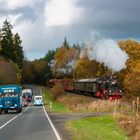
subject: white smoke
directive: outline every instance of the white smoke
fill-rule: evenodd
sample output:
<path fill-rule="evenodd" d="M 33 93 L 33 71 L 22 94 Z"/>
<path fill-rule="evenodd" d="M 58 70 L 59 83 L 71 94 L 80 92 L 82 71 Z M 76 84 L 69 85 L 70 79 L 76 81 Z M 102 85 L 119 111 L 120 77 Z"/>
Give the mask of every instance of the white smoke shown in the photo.
<path fill-rule="evenodd" d="M 125 68 L 126 66 L 125 64 L 128 58 L 128 56 L 125 51 L 124 51 L 119 47 L 117 42 L 111 39 L 102 39 L 95 41 L 94 44 L 91 45 L 89 49 L 89 55 L 90 59 L 94 59 L 98 62 L 103 63 L 114 72 L 119 71 Z"/>

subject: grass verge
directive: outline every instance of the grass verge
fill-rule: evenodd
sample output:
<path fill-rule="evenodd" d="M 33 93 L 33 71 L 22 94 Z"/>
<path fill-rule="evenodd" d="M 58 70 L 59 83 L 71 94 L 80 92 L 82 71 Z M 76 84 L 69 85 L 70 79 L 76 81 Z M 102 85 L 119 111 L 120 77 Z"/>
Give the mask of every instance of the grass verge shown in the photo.
<path fill-rule="evenodd" d="M 63 104 L 56 101 L 54 101 L 52 100 L 50 92 L 46 89 L 44 89 L 43 96 L 45 103 L 45 107 L 50 111 L 54 112 L 58 112 L 65 113 L 70 112 L 72 111 Z"/>
<path fill-rule="evenodd" d="M 124 131 L 125 130 L 122 130 L 116 122 L 111 116 L 107 115 L 106 116 L 94 117 L 85 118 L 78 120 L 74 120 L 67 122 L 66 127 L 67 127 L 69 131 L 71 131 L 73 138 L 72 136 L 72 140 L 126 140 L 128 139 Z"/>

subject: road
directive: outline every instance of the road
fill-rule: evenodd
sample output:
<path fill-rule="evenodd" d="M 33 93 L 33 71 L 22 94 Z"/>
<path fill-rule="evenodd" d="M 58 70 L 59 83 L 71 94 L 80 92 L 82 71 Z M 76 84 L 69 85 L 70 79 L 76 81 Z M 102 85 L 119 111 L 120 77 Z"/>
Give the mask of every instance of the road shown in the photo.
<path fill-rule="evenodd" d="M 28 106 L 28 107 L 23 109 L 22 113 L 18 114 L 11 112 L 8 114 L 4 114 L 0 115 L 0 139 L 3 140 L 43 140 L 61 140 L 60 136 L 59 135 L 53 125 L 44 109 L 44 107 L 40 106 L 36 106 L 34 107 L 32 103 Z M 41 92 L 40 88 L 33 86 L 28 86 L 28 88 L 32 88 L 34 92 L 34 95 L 40 95 L 41 93 Z"/>

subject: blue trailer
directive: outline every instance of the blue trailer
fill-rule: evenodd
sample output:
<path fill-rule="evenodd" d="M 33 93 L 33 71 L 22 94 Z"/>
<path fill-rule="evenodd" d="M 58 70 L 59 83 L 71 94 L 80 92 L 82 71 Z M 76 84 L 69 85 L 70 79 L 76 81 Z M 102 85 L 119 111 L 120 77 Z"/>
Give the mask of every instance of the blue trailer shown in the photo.
<path fill-rule="evenodd" d="M 8 113 L 8 110 L 16 110 L 19 114 L 22 110 L 22 95 L 21 91 L 22 91 L 20 86 L 18 85 L 2 85 L 4 86 L 0 86 L 0 115 L 3 111 L 4 112 Z"/>

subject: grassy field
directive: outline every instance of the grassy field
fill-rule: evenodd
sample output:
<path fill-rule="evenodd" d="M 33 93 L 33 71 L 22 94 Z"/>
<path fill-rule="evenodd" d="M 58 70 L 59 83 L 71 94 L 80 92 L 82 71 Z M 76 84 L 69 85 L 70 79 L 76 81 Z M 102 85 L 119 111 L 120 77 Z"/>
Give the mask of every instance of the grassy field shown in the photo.
<path fill-rule="evenodd" d="M 124 131 L 119 127 L 114 119 L 110 116 L 101 116 L 99 117 L 95 117 L 85 118 L 78 120 L 69 121 L 66 125 L 66 126 L 68 129 L 72 134 L 73 135 L 72 140 L 128 140 L 128 139 Z"/>
<path fill-rule="evenodd" d="M 80 120 L 71 121 L 67 123 L 67 128 L 68 126 L 69 130 L 73 135 L 73 140 L 95 140 L 125 140 L 127 139 L 126 135 L 123 130 L 127 131 L 127 136 L 132 139 L 135 140 L 140 140 L 140 117 L 139 112 L 133 112 L 132 107 L 118 104 L 118 102 L 112 102 L 104 100 L 93 100 L 92 98 L 84 96 L 80 96 L 75 94 L 70 94 L 64 93 L 59 95 L 58 97 L 57 91 L 60 90 L 59 92 L 61 91 L 59 87 L 58 88 L 53 90 L 53 93 L 50 89 L 49 91 L 45 90 L 43 95 L 46 103 L 45 107 L 50 111 L 54 112 L 67 113 L 76 113 L 81 112 L 85 113 L 102 112 L 112 112 L 112 115 L 108 116 L 101 116 L 97 117 L 80 119 Z M 50 108 L 50 101 L 52 104 L 52 108 Z M 57 97 L 55 100 L 51 97 Z"/>

